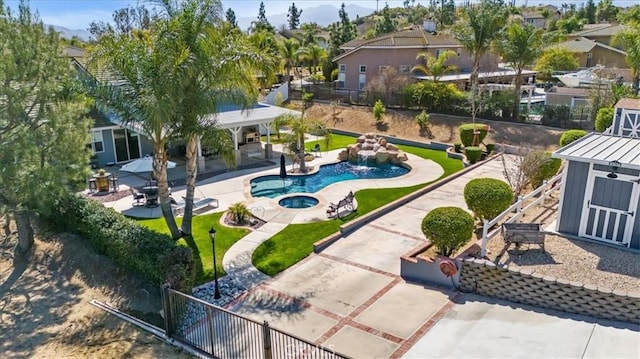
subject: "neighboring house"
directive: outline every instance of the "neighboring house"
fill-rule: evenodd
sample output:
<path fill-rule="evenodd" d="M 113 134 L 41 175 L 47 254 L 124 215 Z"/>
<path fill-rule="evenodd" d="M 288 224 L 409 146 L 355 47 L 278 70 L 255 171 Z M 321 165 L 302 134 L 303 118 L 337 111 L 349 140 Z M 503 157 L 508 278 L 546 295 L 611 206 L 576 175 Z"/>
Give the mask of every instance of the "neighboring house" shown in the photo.
<path fill-rule="evenodd" d="M 553 87 L 546 91 L 546 96 L 545 105 L 551 105 L 556 106 L 563 105 L 568 106 L 571 108 L 583 106 L 588 106 L 589 88 L 583 88 L 557 87 Z"/>
<path fill-rule="evenodd" d="M 640 192 L 639 188 L 640 184 L 640 99 L 622 99 L 615 105 L 615 114 L 612 126 L 604 134 L 592 133 L 554 152 L 553 157 L 564 159 L 567 163 L 563 176 L 560 201 L 556 226 L 558 232 L 599 241 L 624 248 L 640 249 Z"/>
<path fill-rule="evenodd" d="M 623 30 L 624 30 L 625 26 L 623 25 L 611 24 L 598 24 L 598 25 L 583 29 L 583 30 L 573 33 L 567 35 L 567 39 L 568 41 L 580 38 L 586 38 L 593 41 L 606 45 L 613 46 L 611 42 L 614 35 Z M 623 50 L 625 49 L 619 48 Z"/>
<path fill-rule="evenodd" d="M 120 164 L 143 157 L 153 153 L 153 143 L 142 129 L 132 124 L 125 126 L 117 115 L 109 112 L 104 113 L 94 109 L 90 112 L 95 121 L 91 131 L 91 143 L 87 145 L 92 149 L 97 161 L 96 165 L 100 167 L 108 165 Z M 273 91 L 264 99 L 268 103 L 258 103 L 248 110 L 242 110 L 235 106 L 221 106 L 219 113 L 210 115 L 206 120 L 219 128 L 228 130 L 232 135 L 236 152 L 236 163 L 240 164 L 242 156 L 240 145 L 249 144 L 260 145 L 260 133 L 270 134 L 272 123 L 276 117 L 287 114 L 299 117 L 301 112 L 273 106 L 277 93 L 282 93 L 283 101 L 288 99 L 288 88 L 286 83 L 279 88 Z M 105 74 L 95 76 L 87 71 L 85 64 L 85 50 L 70 47 L 65 50 L 65 54 L 69 57 L 78 70 L 90 75 L 98 80 L 107 81 Z M 204 158 L 201 146 L 198 143 L 198 165 L 204 169 Z M 271 143 L 266 143 L 264 151 L 260 150 L 262 157 L 271 157 Z M 170 152 L 176 153 L 181 145 L 180 141 L 175 141 Z"/>
<path fill-rule="evenodd" d="M 448 64 L 457 66 L 462 72 L 470 72 L 472 65 L 472 59 L 468 52 L 448 33 L 435 31 L 435 25 L 431 22 L 425 22 L 425 26 L 418 25 L 368 40 L 358 39 L 349 42 L 340 47 L 346 52 L 332 59 L 338 66 L 339 73 L 336 87 L 340 89 L 357 90 L 364 90 L 368 81 L 375 79 L 386 67 L 393 67 L 400 75 L 412 75 L 411 70 L 418 63 L 416 59 L 417 55 L 422 52 L 429 52 L 435 57 L 447 50 L 455 52 L 458 56 L 449 60 Z M 481 70 L 492 70 L 496 68 L 498 63 L 496 55 L 486 55 L 481 62 Z M 425 27 L 432 31 L 427 31 Z"/>
<path fill-rule="evenodd" d="M 521 16 L 523 20 L 526 24 L 530 24 L 538 28 L 546 29 L 548 25 L 549 20 L 559 20 L 561 17 L 561 13 L 555 6 L 547 5 L 542 7 L 530 10 L 524 10 Z M 545 17 L 543 12 L 545 9 L 549 12 L 549 16 Z"/>
<path fill-rule="evenodd" d="M 602 65 L 608 68 L 619 68 L 623 69 L 628 67 L 626 61 L 627 53 L 619 49 L 600 42 L 594 41 L 585 37 L 579 37 L 552 46 L 565 48 L 576 54 L 576 57 L 578 61 L 579 67 L 593 67 L 598 65 Z"/>

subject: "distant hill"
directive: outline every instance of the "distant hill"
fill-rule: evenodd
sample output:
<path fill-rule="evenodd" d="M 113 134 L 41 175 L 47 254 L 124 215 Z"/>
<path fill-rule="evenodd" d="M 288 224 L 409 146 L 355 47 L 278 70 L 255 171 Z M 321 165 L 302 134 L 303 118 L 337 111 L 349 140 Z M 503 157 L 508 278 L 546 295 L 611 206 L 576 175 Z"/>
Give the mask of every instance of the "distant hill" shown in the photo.
<path fill-rule="evenodd" d="M 79 29 L 72 30 L 65 27 L 54 25 L 50 25 L 48 26 L 52 26 L 55 31 L 59 32 L 61 37 L 68 39 L 70 39 L 74 36 L 78 37 L 80 40 L 84 41 L 88 41 L 90 37 L 90 33 L 88 31 Z"/>
<path fill-rule="evenodd" d="M 304 9 L 300 18 L 301 23 L 306 23 L 315 22 L 321 26 L 327 26 L 339 20 L 338 14 L 339 8 L 332 5 L 321 5 L 321 6 L 306 8 Z M 363 7 L 356 5 L 350 4 L 345 6 L 345 9 L 351 20 L 355 19 L 357 15 L 361 17 L 366 16 L 374 12 L 376 10 Z M 282 25 L 287 26 L 287 13 L 282 13 L 273 15 L 267 16 L 268 21 L 276 28 L 280 28 Z M 238 24 L 241 29 L 246 30 L 251 26 L 251 22 L 257 20 L 258 9 L 255 9 L 255 16 L 249 16 L 237 17 Z"/>

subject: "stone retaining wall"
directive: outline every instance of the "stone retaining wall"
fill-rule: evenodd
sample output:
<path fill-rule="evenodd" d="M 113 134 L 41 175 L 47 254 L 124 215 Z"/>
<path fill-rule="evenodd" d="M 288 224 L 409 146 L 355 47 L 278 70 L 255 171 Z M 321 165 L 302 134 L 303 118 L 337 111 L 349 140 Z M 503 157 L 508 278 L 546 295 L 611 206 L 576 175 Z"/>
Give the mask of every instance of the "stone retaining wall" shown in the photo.
<path fill-rule="evenodd" d="M 480 259 L 469 258 L 463 261 L 460 279 L 460 286 L 463 291 L 472 291 L 479 294 L 531 305 L 539 307 L 592 316 L 605 319 L 616 320 L 640 324 L 640 295 L 623 292 L 581 283 L 533 273 L 526 269 L 511 269 L 497 266 L 492 262 Z"/>

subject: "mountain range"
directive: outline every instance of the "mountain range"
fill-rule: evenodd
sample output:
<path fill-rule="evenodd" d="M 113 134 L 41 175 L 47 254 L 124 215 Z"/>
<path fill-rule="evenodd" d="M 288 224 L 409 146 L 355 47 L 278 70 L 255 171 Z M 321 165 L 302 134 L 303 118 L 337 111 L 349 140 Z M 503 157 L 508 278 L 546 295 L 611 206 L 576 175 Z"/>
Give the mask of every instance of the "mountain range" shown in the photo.
<path fill-rule="evenodd" d="M 327 26 L 339 20 L 339 8 L 332 5 L 320 5 L 320 6 L 304 8 L 300 18 L 300 23 L 307 23 L 314 22 L 321 26 Z M 90 34 L 87 30 L 79 29 L 70 29 L 62 26 L 52 25 L 54 29 L 60 33 L 62 37 L 69 39 L 75 36 L 84 41 L 89 40 Z M 356 5 L 350 4 L 345 6 L 345 10 L 352 21 L 358 16 L 362 17 L 371 14 L 374 10 Z M 287 13 L 281 13 L 267 16 L 269 22 L 278 29 L 282 26 L 287 27 Z M 251 17 L 247 16 L 245 17 L 238 16 L 237 21 L 240 28 L 246 30 L 251 26 L 251 22 L 257 20 L 257 8 L 256 15 Z"/>

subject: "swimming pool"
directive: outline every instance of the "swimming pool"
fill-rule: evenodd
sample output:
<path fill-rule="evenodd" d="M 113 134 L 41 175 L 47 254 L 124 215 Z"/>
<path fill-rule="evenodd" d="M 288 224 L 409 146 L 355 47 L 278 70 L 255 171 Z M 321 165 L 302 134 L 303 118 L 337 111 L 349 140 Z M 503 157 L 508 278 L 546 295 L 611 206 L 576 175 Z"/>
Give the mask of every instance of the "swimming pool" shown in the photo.
<path fill-rule="evenodd" d="M 322 165 L 317 173 L 309 175 L 302 175 L 288 176 L 283 180 L 278 175 L 264 176 L 256 178 L 250 181 L 251 185 L 251 195 L 255 197 L 263 197 L 274 198 L 281 195 L 291 193 L 314 193 L 331 184 L 348 180 L 363 179 L 380 179 L 398 177 L 408 173 L 409 169 L 405 167 L 389 164 L 384 164 L 373 166 L 360 166 L 346 161 L 334 164 Z"/>

